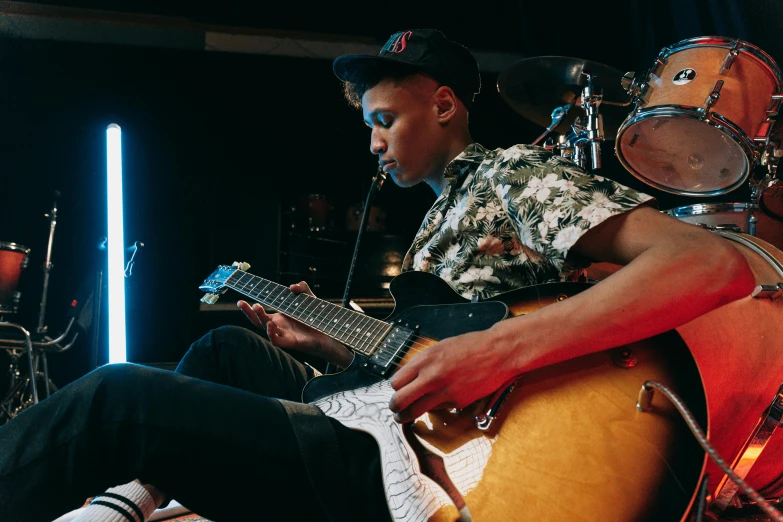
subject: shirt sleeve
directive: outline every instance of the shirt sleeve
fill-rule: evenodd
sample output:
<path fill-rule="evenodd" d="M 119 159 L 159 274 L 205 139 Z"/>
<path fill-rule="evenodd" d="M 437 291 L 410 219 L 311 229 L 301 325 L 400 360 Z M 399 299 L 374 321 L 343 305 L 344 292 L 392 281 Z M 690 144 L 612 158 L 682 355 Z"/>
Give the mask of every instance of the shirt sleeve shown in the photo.
<path fill-rule="evenodd" d="M 643 204 L 657 205 L 653 197 L 620 184 L 607 178 L 589 173 L 583 169 L 539 147 L 524 148 L 517 146 L 506 150 L 506 158 L 510 160 L 498 171 L 496 191 L 524 245 L 548 260 L 562 274 L 574 267 L 565 264 L 569 250 L 584 233 L 610 217 L 626 212 Z"/>

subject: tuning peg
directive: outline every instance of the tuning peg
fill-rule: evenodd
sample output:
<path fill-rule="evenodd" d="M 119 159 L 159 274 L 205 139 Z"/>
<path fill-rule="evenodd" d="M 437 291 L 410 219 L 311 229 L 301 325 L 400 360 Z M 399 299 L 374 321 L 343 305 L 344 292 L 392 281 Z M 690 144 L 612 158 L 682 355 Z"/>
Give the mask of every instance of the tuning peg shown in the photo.
<path fill-rule="evenodd" d="M 232 266 L 236 267 L 240 270 L 245 271 L 249 269 L 251 265 L 245 262 L 236 262 L 236 261 L 232 263 Z"/>
<path fill-rule="evenodd" d="M 219 295 L 215 294 L 207 293 L 202 297 L 201 301 L 210 305 L 214 304 L 218 301 L 219 297 Z"/>

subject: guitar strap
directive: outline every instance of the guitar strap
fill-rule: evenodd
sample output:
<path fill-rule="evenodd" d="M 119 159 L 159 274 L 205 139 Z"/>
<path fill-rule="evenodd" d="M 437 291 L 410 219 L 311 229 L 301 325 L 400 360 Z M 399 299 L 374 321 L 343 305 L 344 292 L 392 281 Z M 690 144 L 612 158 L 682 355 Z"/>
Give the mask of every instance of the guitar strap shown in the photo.
<path fill-rule="evenodd" d="M 336 434 L 327 416 L 319 409 L 312 405 L 278 399 L 288 414 L 311 485 L 322 508 L 331 522 L 344 522 L 352 519 L 345 507 L 352 504 L 346 501 L 347 495 L 343 483 L 335 478 L 347 476 Z"/>

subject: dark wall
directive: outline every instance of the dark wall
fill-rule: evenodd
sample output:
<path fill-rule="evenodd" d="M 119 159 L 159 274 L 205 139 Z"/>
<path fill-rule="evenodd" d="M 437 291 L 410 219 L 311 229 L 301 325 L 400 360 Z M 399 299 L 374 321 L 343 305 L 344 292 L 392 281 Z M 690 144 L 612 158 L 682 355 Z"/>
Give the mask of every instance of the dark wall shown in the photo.
<path fill-rule="evenodd" d="M 291 211 L 311 194 L 322 194 L 332 202 L 335 228 L 340 228 L 351 205 L 363 202 L 377 165 L 368 148 L 369 133 L 356 110 L 345 104 L 328 60 L 8 39 L 0 40 L 0 242 L 18 242 L 32 249 L 30 263 L 20 282 L 23 298 L 18 320 L 34 331 L 37 321 L 49 222 L 45 216 L 53 202 L 53 190 L 60 190 L 46 321 L 52 333 L 65 326 L 65 311 L 80 285 L 91 283 L 103 260 L 95 245 L 105 233 L 105 127 L 117 122 L 123 129 L 126 240 L 143 242 L 128 288 L 129 360 L 137 362 L 176 361 L 191 342 L 215 324 L 215 316 L 199 310 L 199 284 L 217 265 L 242 260 L 250 262 L 256 274 L 272 278 L 279 275 L 281 241 L 290 230 Z M 441 11 L 421 12 L 410 26 L 434 26 L 475 49 L 531 56 L 560 55 L 596 61 L 623 71 L 649 68 L 660 48 L 685 38 L 714 34 L 742 37 L 768 51 L 777 60 L 783 60 L 774 17 L 782 13 L 775 2 L 714 2 L 627 3 L 583 12 L 542 3 L 464 8 L 447 20 Z M 496 93 L 497 74 L 482 73 L 483 88 L 470 119 L 474 139 L 491 148 L 532 142 L 543 130 L 512 111 Z M 409 241 L 434 197 L 425 185 L 403 191 L 388 181 L 375 200 L 386 212 L 386 233 Z M 84 335 L 70 351 L 50 358 L 55 381 L 62 385 L 89 369 L 88 342 Z M 604 175 L 656 195 L 663 209 L 694 202 L 650 189 L 629 175 L 614 158 L 611 139 L 603 145 Z M 322 31 L 337 33 L 355 26 L 380 41 L 403 24 L 400 18 L 377 18 L 377 23 L 321 23 Z M 353 245 L 348 233 L 341 251 L 346 273 Z M 303 15 L 299 30 L 317 30 L 315 18 Z M 295 24 L 292 17 L 266 16 L 265 21 Z M 715 200 L 745 198 L 740 190 Z M 323 297 L 342 297 L 333 287 Z M 238 312 L 229 320 L 243 324 Z"/>

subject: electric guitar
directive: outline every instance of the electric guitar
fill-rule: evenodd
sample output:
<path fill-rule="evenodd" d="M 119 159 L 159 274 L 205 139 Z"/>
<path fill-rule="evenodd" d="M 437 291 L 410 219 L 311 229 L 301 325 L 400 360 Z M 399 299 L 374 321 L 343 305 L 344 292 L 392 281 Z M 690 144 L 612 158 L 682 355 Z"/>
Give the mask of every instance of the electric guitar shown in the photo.
<path fill-rule="evenodd" d="M 407 271 L 394 279 L 389 288 L 396 304 L 391 315 L 382 321 L 302 293 L 295 294 L 287 287 L 248 273 L 246 263 L 218 267 L 200 287 L 210 305 L 228 288 L 322 332 L 349 347 L 356 354 L 351 365 L 342 372 L 314 378 L 304 388 L 302 399 L 349 427 L 370 433 L 379 444 L 387 503 L 394 522 L 471 521 L 574 521 L 663 522 L 684 520 L 696 496 L 707 458 L 675 408 L 662 396 L 655 396 L 652 412 L 640 412 L 636 406 L 639 390 L 647 379 L 663 383 L 681 398 L 704 429 L 707 425 L 707 408 L 700 373 L 686 344 L 675 330 L 629 345 L 573 359 L 524 374 L 514 384 L 462 410 L 431 412 L 404 426 L 393 421 L 388 405 L 393 392 L 389 380 L 394 371 L 440 339 L 485 329 L 506 318 L 529 313 L 577 294 L 596 283 L 550 283 L 521 288 L 478 303 L 464 299 L 436 275 Z"/>

